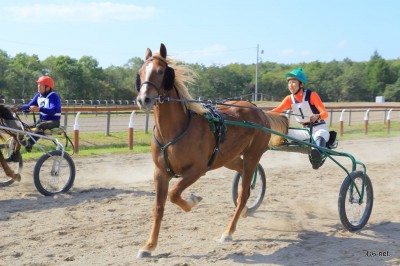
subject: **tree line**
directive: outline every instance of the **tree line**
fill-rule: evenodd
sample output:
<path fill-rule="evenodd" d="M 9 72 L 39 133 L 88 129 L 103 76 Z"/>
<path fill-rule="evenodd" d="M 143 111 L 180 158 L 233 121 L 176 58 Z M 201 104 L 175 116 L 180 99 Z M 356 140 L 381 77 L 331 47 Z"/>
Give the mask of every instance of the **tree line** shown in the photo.
<path fill-rule="evenodd" d="M 354 62 L 347 58 L 341 61 L 300 63 L 296 64 L 280 64 L 272 62 L 259 62 L 257 68 L 255 64 L 231 64 L 223 66 L 216 65 L 206 66 L 199 64 L 189 64 L 198 75 L 196 84 L 189 85 L 190 92 L 195 98 L 220 99 L 233 98 L 252 99 L 256 84 L 256 71 L 258 67 L 258 76 L 257 87 L 264 100 L 270 100 L 279 101 L 289 93 L 284 74 L 298 67 L 302 67 L 309 81 L 306 87 L 317 91 L 325 102 L 375 101 L 375 96 L 385 96 L 387 101 L 400 101 L 400 59 L 385 60 L 375 51 L 368 62 Z M 144 61 L 138 57 L 131 58 L 122 66 L 110 66 L 106 68 L 100 67 L 98 62 L 95 58 L 88 56 L 83 56 L 79 59 L 75 59 L 68 56 L 51 56 L 41 61 L 37 55 L 29 55 L 21 52 L 14 57 L 9 56 L 6 51 L 0 50 L 0 95 L 7 99 L 31 99 L 38 89 L 35 82 L 40 75 L 51 75 L 55 81 L 55 89 L 63 100 L 132 100 L 136 99 L 135 83 L 136 73 Z"/>

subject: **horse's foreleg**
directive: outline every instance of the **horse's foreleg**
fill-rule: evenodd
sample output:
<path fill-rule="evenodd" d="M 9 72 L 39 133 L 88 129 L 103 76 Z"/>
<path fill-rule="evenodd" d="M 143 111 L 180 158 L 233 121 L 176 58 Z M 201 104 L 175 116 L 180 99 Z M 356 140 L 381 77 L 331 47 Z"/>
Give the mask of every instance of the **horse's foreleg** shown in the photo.
<path fill-rule="evenodd" d="M 247 210 L 246 204 L 248 199 L 250 195 L 250 187 L 252 179 L 256 166 L 253 162 L 244 163 L 244 166 L 242 178 L 242 184 L 238 194 L 237 205 L 232 220 L 231 220 L 221 238 L 221 242 L 227 242 L 232 241 L 232 235 L 235 231 L 240 215 L 246 216 Z"/>
<path fill-rule="evenodd" d="M 169 196 L 169 200 L 173 203 L 177 205 L 181 208 L 186 212 L 188 212 L 199 203 L 202 199 L 203 198 L 193 195 L 192 195 L 186 200 L 182 199 L 181 195 L 184 190 L 198 180 L 200 176 L 196 175 L 184 175 L 186 176 L 181 178 L 171 189 L 168 194 Z"/>
<path fill-rule="evenodd" d="M 140 249 L 137 255 L 137 258 L 150 257 L 151 253 L 157 246 L 160 229 L 167 197 L 168 187 L 170 179 L 167 175 L 163 174 L 156 169 L 154 175 L 154 182 L 156 194 L 154 207 L 153 212 L 153 222 L 149 238 L 145 245 Z"/>
<path fill-rule="evenodd" d="M 9 177 L 10 177 L 16 181 L 18 181 L 18 183 L 21 179 L 21 175 L 18 173 L 16 173 L 12 170 L 11 169 L 5 159 L 2 152 L 0 150 L 0 163 L 2 167 L 4 170 L 5 174 Z"/>

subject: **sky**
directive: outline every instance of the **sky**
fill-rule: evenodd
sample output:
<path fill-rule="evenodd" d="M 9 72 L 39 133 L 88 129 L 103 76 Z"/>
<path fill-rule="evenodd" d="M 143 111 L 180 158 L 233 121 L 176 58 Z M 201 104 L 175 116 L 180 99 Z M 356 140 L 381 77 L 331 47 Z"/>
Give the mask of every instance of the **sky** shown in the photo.
<path fill-rule="evenodd" d="M 117 0 L 113 1 L 57 0 L 15 0 L 13 1 L 0 1 L 0 49 L 12 57 L 19 53 L 38 56 L 41 61 L 50 56 L 59 56 L 63 55 L 78 59 L 84 56 L 90 56 L 97 60 L 100 67 L 122 66 L 134 57 L 143 58 L 147 47 L 157 52 L 162 42 L 166 45 L 169 56 L 177 60 L 206 65 L 225 65 L 233 63 L 253 64 L 262 61 L 275 62 L 281 64 L 294 64 L 313 61 L 328 62 L 335 60 L 340 61 L 347 58 L 353 61 L 368 61 L 376 50 L 383 59 L 400 59 L 400 1 L 388 0 L 334 0 L 330 1 L 318 0 L 249 0 L 245 1 L 223 0 Z"/>

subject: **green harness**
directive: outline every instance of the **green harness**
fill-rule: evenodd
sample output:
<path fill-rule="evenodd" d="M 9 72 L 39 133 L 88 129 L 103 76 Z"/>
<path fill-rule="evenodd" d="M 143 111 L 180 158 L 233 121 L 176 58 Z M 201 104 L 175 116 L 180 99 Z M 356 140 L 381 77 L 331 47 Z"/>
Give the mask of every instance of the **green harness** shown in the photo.
<path fill-rule="evenodd" d="M 210 111 L 202 116 L 210 123 L 210 130 L 213 132 L 216 139 L 216 144 L 210 159 L 209 160 L 207 165 L 209 169 L 210 168 L 215 159 L 217 154 L 219 151 L 219 146 L 222 142 L 226 131 L 226 127 L 224 121 L 220 115 L 216 115 L 215 113 Z M 192 125 L 192 115 L 196 113 L 189 111 L 189 124 L 185 130 L 174 139 L 163 146 L 156 138 L 154 134 L 154 126 L 152 137 L 155 143 L 160 149 L 162 153 L 164 163 L 167 171 L 171 176 L 176 177 L 180 177 L 173 170 L 169 161 L 168 156 L 166 151 L 168 147 L 176 143 L 184 137 L 189 131 Z"/>

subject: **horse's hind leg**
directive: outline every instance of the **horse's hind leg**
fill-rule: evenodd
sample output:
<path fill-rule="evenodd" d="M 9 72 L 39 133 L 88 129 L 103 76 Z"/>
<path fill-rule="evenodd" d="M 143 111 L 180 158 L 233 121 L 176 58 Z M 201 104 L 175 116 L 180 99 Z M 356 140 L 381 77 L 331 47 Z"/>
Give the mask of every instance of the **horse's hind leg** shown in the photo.
<path fill-rule="evenodd" d="M 160 172 L 157 168 L 154 172 L 154 179 L 156 195 L 155 200 L 153 212 L 153 222 L 149 238 L 145 245 L 140 249 L 137 255 L 137 258 L 147 257 L 151 256 L 151 252 L 157 247 L 158 239 L 161 226 L 161 222 L 164 214 L 164 210 L 166 202 L 169 182 L 171 178 L 167 174 Z"/>
<path fill-rule="evenodd" d="M 235 231 L 241 213 L 245 210 L 247 201 L 250 195 L 250 187 L 253 175 L 254 172 L 258 163 L 259 159 L 252 157 L 252 159 L 247 158 L 244 156 L 243 162 L 242 185 L 240 190 L 238 194 L 237 205 L 232 220 L 231 220 L 221 238 L 221 241 L 224 242 L 232 241 L 232 235 Z"/>
<path fill-rule="evenodd" d="M 243 176 L 243 164 L 244 166 L 243 159 L 240 157 L 238 157 L 236 158 L 224 165 L 224 167 L 235 171 L 240 173 L 241 176 Z M 242 217 L 247 217 L 247 207 L 245 206 L 242 211 L 241 214 Z M 239 200 L 240 200 L 238 196 L 237 200 L 237 204 Z"/>
<path fill-rule="evenodd" d="M 189 175 L 185 175 L 185 177 L 183 177 L 176 183 L 174 185 L 170 190 L 168 194 L 169 196 L 169 200 L 180 207 L 186 212 L 188 212 L 202 200 L 202 198 L 194 195 L 191 195 L 189 199 L 187 200 L 182 199 L 181 195 L 184 190 L 195 182 L 200 178 L 200 175 L 192 175 L 192 177 L 189 173 Z"/>
<path fill-rule="evenodd" d="M 243 159 L 241 157 L 237 157 L 232 160 L 224 165 L 224 167 L 239 172 L 242 176 L 243 168 Z"/>

